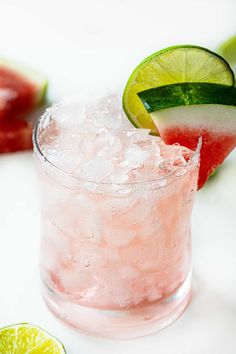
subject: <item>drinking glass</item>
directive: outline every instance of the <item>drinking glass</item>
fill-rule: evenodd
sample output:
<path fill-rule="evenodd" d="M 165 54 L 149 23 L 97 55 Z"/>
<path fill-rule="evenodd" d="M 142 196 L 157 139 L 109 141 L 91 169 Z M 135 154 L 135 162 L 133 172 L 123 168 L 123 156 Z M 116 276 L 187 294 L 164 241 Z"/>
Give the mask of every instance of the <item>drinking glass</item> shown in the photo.
<path fill-rule="evenodd" d="M 43 153 L 43 146 L 45 139 L 50 139 L 46 128 L 54 121 L 54 116 L 49 112 L 39 119 L 34 130 L 34 156 L 39 182 L 41 201 L 41 230 L 40 267 L 43 297 L 51 311 L 66 323 L 81 331 L 94 335 L 113 338 L 128 338 L 142 336 L 160 330 L 177 319 L 189 303 L 191 295 L 191 244 L 190 221 L 198 175 L 199 148 L 191 157 L 186 166 L 169 175 L 133 183 L 98 183 L 79 178 L 55 166 Z"/>

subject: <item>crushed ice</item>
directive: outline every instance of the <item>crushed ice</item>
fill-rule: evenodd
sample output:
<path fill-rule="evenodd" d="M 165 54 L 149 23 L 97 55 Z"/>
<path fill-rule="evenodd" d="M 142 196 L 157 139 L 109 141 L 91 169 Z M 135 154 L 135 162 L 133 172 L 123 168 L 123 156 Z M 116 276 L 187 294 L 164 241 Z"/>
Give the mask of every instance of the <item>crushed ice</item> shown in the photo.
<path fill-rule="evenodd" d="M 185 167 L 187 160 L 183 156 L 191 156 L 192 152 L 186 148 L 183 153 L 183 149 L 179 144 L 165 145 L 159 137 L 150 136 L 148 129 L 135 129 L 127 118 L 121 107 L 119 96 L 113 95 L 101 99 L 92 104 L 86 105 L 75 102 L 57 104 L 47 110 L 45 117 L 50 115 L 50 122 L 44 130 L 40 139 L 41 148 L 48 160 L 61 169 L 80 178 L 92 181 L 108 183 L 124 183 L 151 180 L 172 174 L 181 175 L 186 171 Z"/>

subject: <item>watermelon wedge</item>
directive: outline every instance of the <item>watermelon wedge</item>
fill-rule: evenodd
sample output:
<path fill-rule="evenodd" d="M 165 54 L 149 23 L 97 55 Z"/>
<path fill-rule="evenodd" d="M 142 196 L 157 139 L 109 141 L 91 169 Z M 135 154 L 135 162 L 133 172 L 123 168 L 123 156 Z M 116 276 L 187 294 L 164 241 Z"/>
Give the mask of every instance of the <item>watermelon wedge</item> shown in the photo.
<path fill-rule="evenodd" d="M 180 83 L 178 84 L 168 85 L 137 93 L 147 111 L 151 116 L 161 136 L 165 143 L 170 144 L 178 143 L 193 150 L 196 149 L 199 137 L 202 137 L 202 145 L 200 157 L 200 167 L 198 185 L 198 190 L 204 185 L 209 176 L 224 160 L 228 155 L 236 146 L 236 89 L 228 86 L 222 85 L 203 83 Z"/>
<path fill-rule="evenodd" d="M 12 62 L 0 58 L 0 120 L 6 119 L 13 117 L 24 115 L 43 102 L 45 97 L 47 86 L 47 80 L 42 75 L 37 73 L 37 72 Z"/>
<path fill-rule="evenodd" d="M 36 107 L 42 104 L 45 98 L 47 87 L 47 81 L 45 77 L 33 70 L 8 60 L 0 59 L 0 152 L 6 152 L 30 149 L 32 148 L 31 138 L 32 128 L 32 124 L 27 121 L 27 115 Z"/>

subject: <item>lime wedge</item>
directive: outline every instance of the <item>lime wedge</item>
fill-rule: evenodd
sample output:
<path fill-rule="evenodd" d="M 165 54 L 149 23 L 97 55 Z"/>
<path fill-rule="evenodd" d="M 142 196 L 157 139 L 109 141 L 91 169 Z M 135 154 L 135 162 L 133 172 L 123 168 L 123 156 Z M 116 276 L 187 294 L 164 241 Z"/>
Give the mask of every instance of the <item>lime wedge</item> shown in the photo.
<path fill-rule="evenodd" d="M 217 54 L 201 47 L 190 45 L 181 45 L 167 48 L 153 54 L 140 63 L 131 75 L 126 85 L 123 95 L 123 108 L 131 122 L 134 126 L 142 128 L 150 128 L 153 135 L 158 133 L 151 118 L 145 109 L 136 93 L 155 87 L 182 82 L 203 82 L 223 84 L 230 86 L 234 86 L 234 75 L 231 68 L 225 60 Z"/>
<path fill-rule="evenodd" d="M 235 71 L 236 71 L 236 35 L 230 38 L 226 41 L 219 47 L 218 51 L 232 66 Z"/>
<path fill-rule="evenodd" d="M 66 353 L 64 348 L 62 344 L 54 337 L 50 335 L 46 332 L 40 328 L 26 323 L 21 323 L 0 329 L 0 354 L 38 354 L 42 353 L 59 354 Z"/>

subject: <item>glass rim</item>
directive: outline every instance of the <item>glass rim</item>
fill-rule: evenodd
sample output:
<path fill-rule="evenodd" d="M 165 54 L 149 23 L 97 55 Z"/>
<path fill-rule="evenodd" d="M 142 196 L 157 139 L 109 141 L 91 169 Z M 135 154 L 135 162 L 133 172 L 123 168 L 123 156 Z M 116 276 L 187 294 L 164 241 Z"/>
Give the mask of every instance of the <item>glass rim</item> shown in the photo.
<path fill-rule="evenodd" d="M 34 126 L 32 136 L 34 151 L 42 161 L 44 163 L 51 167 L 55 172 L 65 176 L 73 181 L 78 183 L 78 182 L 94 184 L 101 186 L 121 186 L 125 187 L 127 186 L 142 185 L 150 183 L 157 183 L 164 180 L 168 180 L 174 176 L 177 178 L 183 177 L 185 174 L 177 176 L 176 173 L 177 170 L 170 173 L 164 176 L 159 176 L 156 178 L 151 178 L 139 181 L 127 182 L 99 182 L 94 180 L 90 180 L 77 176 L 72 173 L 68 172 L 57 166 L 48 159 L 45 155 L 40 147 L 38 139 L 38 132 L 40 125 L 51 113 L 46 111 L 43 115 L 39 117 Z M 202 145 L 202 138 L 201 135 L 198 139 L 197 147 L 196 147 L 195 151 L 188 149 L 194 152 L 191 157 L 184 166 L 187 170 L 192 167 L 196 167 L 199 161 L 200 153 Z M 168 184 L 162 187 L 165 188 Z"/>

